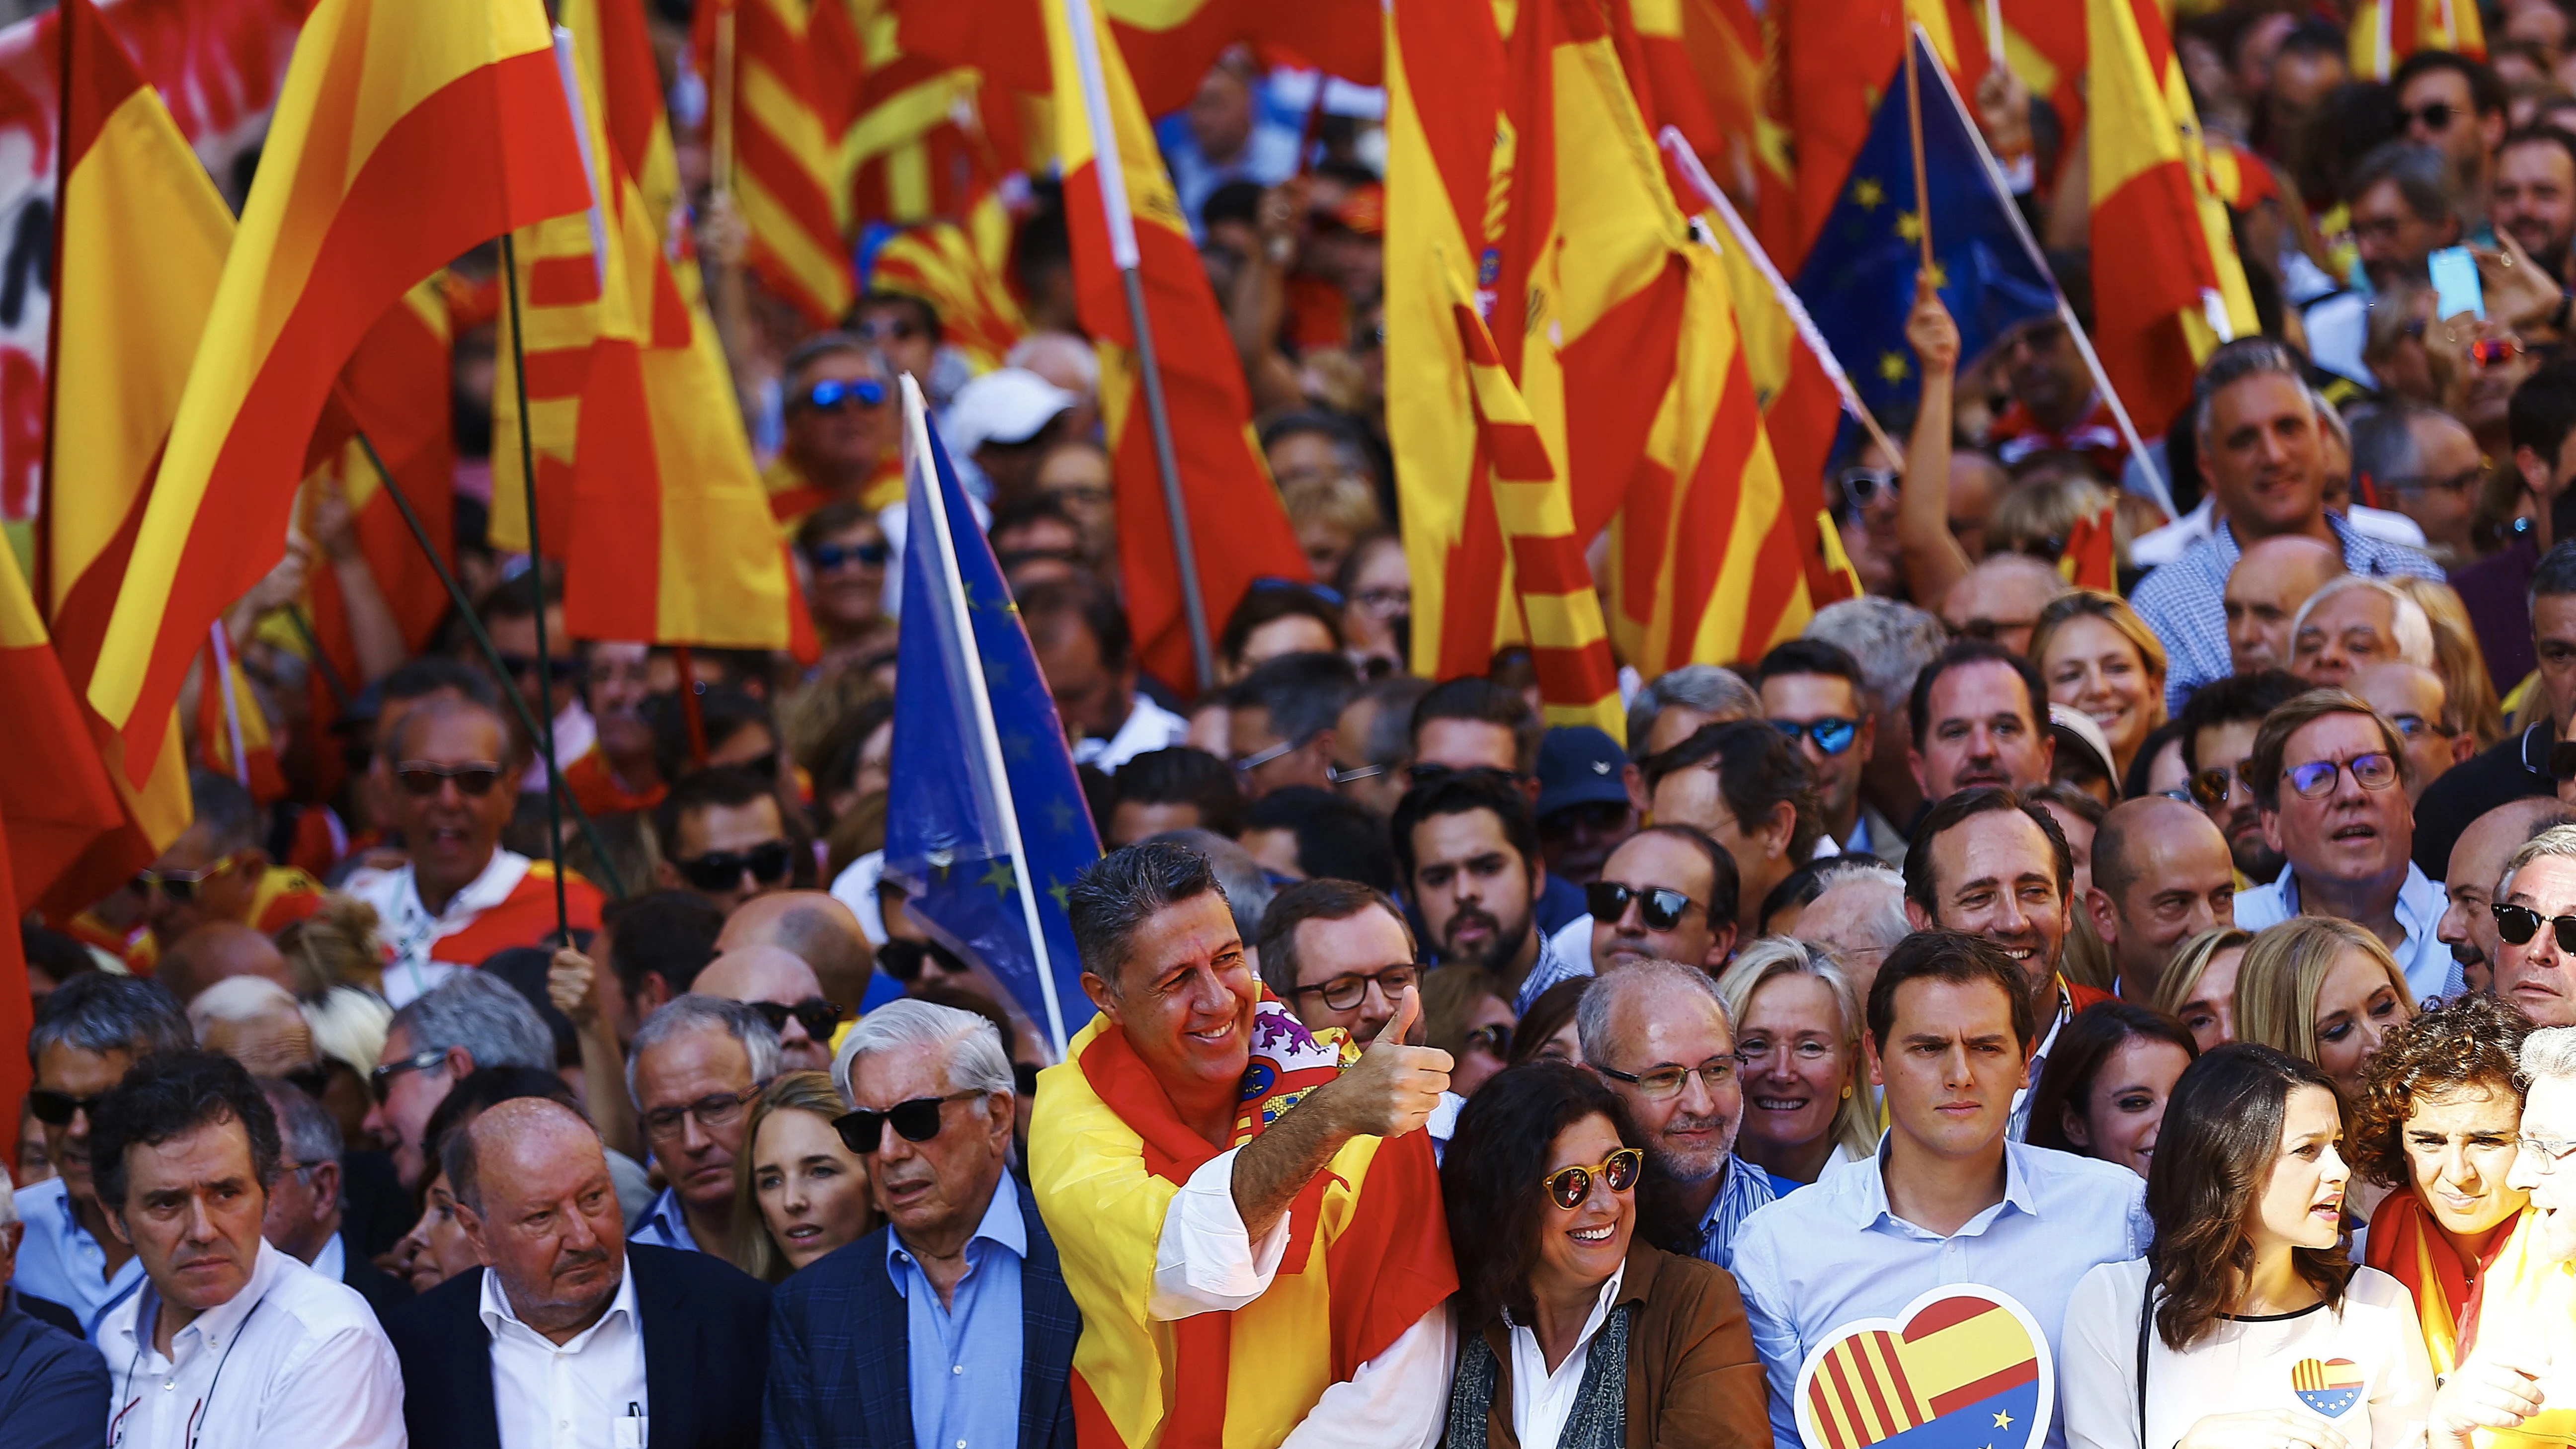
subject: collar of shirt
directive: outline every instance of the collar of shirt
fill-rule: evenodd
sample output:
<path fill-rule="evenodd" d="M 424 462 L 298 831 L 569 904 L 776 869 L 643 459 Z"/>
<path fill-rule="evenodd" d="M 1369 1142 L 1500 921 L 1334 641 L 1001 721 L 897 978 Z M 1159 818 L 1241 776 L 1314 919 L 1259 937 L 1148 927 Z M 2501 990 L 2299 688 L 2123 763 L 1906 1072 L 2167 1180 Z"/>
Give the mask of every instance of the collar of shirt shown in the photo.
<path fill-rule="evenodd" d="M 259 1304 L 279 1274 L 286 1255 L 262 1239 L 259 1244 L 252 1273 L 242 1289 L 224 1303 L 201 1313 L 174 1333 L 170 1353 L 162 1356 L 156 1344 L 158 1312 L 161 1300 L 156 1285 L 148 1284 L 135 1296 L 130 1316 L 121 1312 L 114 1327 L 102 1335 L 106 1345 L 152 1373 L 184 1367 L 201 1347 L 214 1348 L 233 1339 L 243 1322 Z"/>
<path fill-rule="evenodd" d="M 1605 1323 L 1610 1312 L 1619 1302 L 1624 1282 L 1625 1260 L 1605 1282 L 1577 1340 L 1577 1348 L 1587 1346 Z M 1516 1322 L 1507 1307 L 1501 1314 L 1515 1343 L 1527 1338 L 1532 1349 L 1536 1348 L 1535 1332 L 1531 1327 Z"/>
<path fill-rule="evenodd" d="M 309 1266 L 318 1274 L 333 1282 L 345 1281 L 347 1263 L 346 1248 L 341 1234 L 335 1232 L 322 1246 Z"/>
<path fill-rule="evenodd" d="M 1006 1250 L 1025 1261 L 1028 1252 L 1025 1221 L 1019 1207 L 1013 1182 L 1006 1176 L 997 1181 L 986 1209 L 966 1249 L 970 1273 L 975 1259 L 974 1245 L 983 1242 Z M 910 1274 L 898 1270 L 909 1265 L 915 1274 L 920 1272 L 916 1257 L 903 1243 L 899 1233 L 890 1227 L 887 1236 L 887 1273 L 899 1295 L 908 1296 Z"/>
<path fill-rule="evenodd" d="M 2394 905 L 2394 913 L 2411 952 L 2416 944 L 2435 931 L 2448 903 L 2443 887 L 2429 878 L 2410 859 Z M 2286 865 L 2268 888 L 2277 894 L 2284 919 L 2301 914 L 2300 883 L 2294 866 Z"/>
<path fill-rule="evenodd" d="M 698 1247 L 688 1226 L 683 1207 L 673 1188 L 665 1187 L 649 1204 L 629 1236 L 630 1240 L 685 1251 L 697 1251 Z"/>
<path fill-rule="evenodd" d="M 1529 928 L 1537 943 L 1537 950 L 1531 967 L 1515 996 L 1514 1007 L 1516 1013 L 1525 1013 L 1536 997 L 1552 986 L 1566 980 L 1594 975 L 1588 956 L 1577 957 L 1558 952 L 1549 933 L 1540 929 L 1534 917 Z"/>
<path fill-rule="evenodd" d="M 1076 763 L 1092 763 L 1114 773 L 1115 768 L 1138 754 L 1175 745 L 1187 736 L 1188 720 L 1167 710 L 1140 691 L 1134 695 L 1130 711 L 1111 738 L 1088 737 L 1072 747 Z"/>
<path fill-rule="evenodd" d="M 580 1354 L 601 1330 L 620 1318 L 641 1335 L 632 1273 L 621 1268 L 619 1286 L 607 1309 L 591 1325 L 559 1345 L 526 1324 L 515 1311 L 495 1271 L 487 1266 L 482 1273 L 478 1314 L 488 1332 L 497 1342 L 507 1336 L 538 1345 L 550 1353 L 567 1356 Z"/>
<path fill-rule="evenodd" d="M 1854 1196 L 1848 1198 L 1858 1217 L 1851 1225 L 1866 1230 L 1930 1240 L 1983 1236 L 2008 1209 L 2035 1218 L 2039 1216 L 2036 1193 L 2028 1176 L 2030 1147 L 2008 1139 L 2003 1143 L 2006 1173 L 2005 1189 L 2001 1200 L 1979 1212 L 1953 1234 L 1938 1234 L 1907 1221 L 1894 1212 L 1886 1191 L 1885 1174 L 1891 1157 L 1892 1131 L 1884 1133 L 1871 1171 L 1855 1175 Z"/>

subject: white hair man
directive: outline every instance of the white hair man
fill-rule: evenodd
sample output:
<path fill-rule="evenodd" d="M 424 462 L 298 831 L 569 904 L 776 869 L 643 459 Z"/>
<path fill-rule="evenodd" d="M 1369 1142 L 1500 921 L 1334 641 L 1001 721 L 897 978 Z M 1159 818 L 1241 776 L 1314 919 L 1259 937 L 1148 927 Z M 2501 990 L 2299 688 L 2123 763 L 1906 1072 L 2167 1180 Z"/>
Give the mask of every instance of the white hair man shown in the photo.
<path fill-rule="evenodd" d="M 316 1061 L 311 1030 L 295 997 L 283 987 L 263 977 L 237 976 L 218 981 L 188 1002 L 185 1013 L 198 1046 L 232 1056 L 255 1076 L 279 1077 L 311 1066 Z"/>
<path fill-rule="evenodd" d="M 1799 938 L 1830 949 L 1852 977 L 1857 996 L 1865 1001 L 1881 960 L 1912 930 L 1904 911 L 1904 878 L 1897 870 L 1884 865 L 1850 864 L 1825 869 L 1825 888 L 1799 913 Z"/>
<path fill-rule="evenodd" d="M 2431 669 L 2436 663 L 2431 622 L 2421 605 L 2385 579 L 2345 573 L 2327 581 L 2302 604 L 2291 625 L 2291 671 L 2314 685 L 2341 687 L 2358 671 L 2374 663 L 2395 660 Z"/>

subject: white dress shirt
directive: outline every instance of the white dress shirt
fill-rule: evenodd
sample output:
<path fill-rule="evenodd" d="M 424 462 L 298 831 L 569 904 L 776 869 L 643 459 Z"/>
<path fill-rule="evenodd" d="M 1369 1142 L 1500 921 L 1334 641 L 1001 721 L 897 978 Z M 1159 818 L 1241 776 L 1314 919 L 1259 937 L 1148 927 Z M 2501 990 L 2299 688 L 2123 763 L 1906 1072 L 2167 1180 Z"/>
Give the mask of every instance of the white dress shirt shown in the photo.
<path fill-rule="evenodd" d="M 382 976 L 384 997 L 397 1009 L 444 982 L 462 967 L 428 958 L 433 943 L 467 928 L 485 911 L 504 902 L 528 874 L 530 858 L 497 846 L 483 871 L 454 895 L 443 912 L 433 916 L 420 899 L 413 866 L 390 870 L 369 868 L 353 872 L 344 884 L 344 892 L 375 907 L 381 923 L 379 933 L 387 957 Z"/>
<path fill-rule="evenodd" d="M 1136 755 L 1181 744 L 1187 739 L 1188 719 L 1165 709 L 1141 692 L 1134 694 L 1131 710 L 1114 735 L 1104 739 L 1089 736 L 1071 746 L 1076 764 L 1091 764 L 1111 775 Z"/>
<path fill-rule="evenodd" d="M 1171 1203 L 1158 1238 L 1156 1267 L 1147 1307 L 1151 1317 L 1169 1322 L 1209 1311 L 1231 1311 L 1248 1305 L 1268 1290 L 1284 1256 L 1292 1215 L 1285 1212 L 1258 1244 L 1253 1242 L 1230 1193 L 1237 1148 L 1223 1152 L 1192 1174 Z M 1429 1449 L 1438 1443 L 1446 1411 L 1456 1336 L 1446 1302 L 1433 1308 L 1384 1351 L 1357 1367 L 1350 1380 L 1331 1385 L 1278 1449 Z"/>
<path fill-rule="evenodd" d="M 262 1241 L 251 1279 L 233 1299 L 198 1316 L 176 1332 L 166 1358 L 153 1344 L 161 1299 L 149 1283 L 101 1322 L 97 1341 L 112 1373 L 110 1449 L 284 1449 L 288 1446 L 329 1446 L 333 1449 L 406 1449 L 402 1380 L 396 1355 L 371 1310 L 358 1294 Z"/>
<path fill-rule="evenodd" d="M 600 1319 L 559 1346 L 521 1321 L 494 1273 L 487 1268 L 482 1275 L 479 1316 L 490 1335 L 494 1404 L 502 1449 L 644 1449 L 649 1412 L 644 1345 L 631 1272 L 623 1272 L 615 1297 Z"/>
<path fill-rule="evenodd" d="M 1505 1313 L 1511 1357 L 1512 1398 L 1511 1419 L 1514 1436 L 1522 1449 L 1555 1449 L 1572 1411 L 1588 1365 L 1589 1347 L 1617 1302 L 1624 1278 L 1624 1261 L 1605 1283 L 1572 1350 L 1552 1374 L 1546 1367 L 1544 1353 L 1532 1327 L 1516 1323 Z"/>

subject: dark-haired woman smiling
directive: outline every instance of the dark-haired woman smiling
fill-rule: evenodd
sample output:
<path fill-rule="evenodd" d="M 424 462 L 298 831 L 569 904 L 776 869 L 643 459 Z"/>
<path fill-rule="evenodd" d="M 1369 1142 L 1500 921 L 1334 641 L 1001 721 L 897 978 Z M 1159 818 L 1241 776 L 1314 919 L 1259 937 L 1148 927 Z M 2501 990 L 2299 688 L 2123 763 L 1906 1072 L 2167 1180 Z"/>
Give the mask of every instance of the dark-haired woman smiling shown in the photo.
<path fill-rule="evenodd" d="M 1462 1112 L 1440 1172 L 1461 1287 L 1456 1299 L 1461 1347 L 1442 1443 L 1448 1449 L 1732 1449 L 1770 1444 L 1763 1375 L 1734 1282 L 1721 1268 L 1657 1250 L 1635 1236 L 1643 1156 L 1618 1099 L 1589 1072 L 1559 1063 L 1539 1062 L 1506 1070 L 1485 1084 Z"/>
<path fill-rule="evenodd" d="M 2068 1449 L 2405 1449 L 2422 1441 L 2435 1383 L 2413 1305 L 2404 1287 L 2383 1272 L 2353 1267 L 2343 1251 L 2343 1197 L 2351 1175 L 2336 1150 L 2343 1129 L 2335 1089 L 2319 1068 L 2271 1047 L 2235 1042 L 2206 1053 L 2183 1073 L 2169 1101 L 2148 1176 L 2146 1204 L 2156 1232 L 2146 1259 L 2097 1266 L 2078 1284 L 2068 1305 L 2061 1343 L 2060 1389 Z"/>

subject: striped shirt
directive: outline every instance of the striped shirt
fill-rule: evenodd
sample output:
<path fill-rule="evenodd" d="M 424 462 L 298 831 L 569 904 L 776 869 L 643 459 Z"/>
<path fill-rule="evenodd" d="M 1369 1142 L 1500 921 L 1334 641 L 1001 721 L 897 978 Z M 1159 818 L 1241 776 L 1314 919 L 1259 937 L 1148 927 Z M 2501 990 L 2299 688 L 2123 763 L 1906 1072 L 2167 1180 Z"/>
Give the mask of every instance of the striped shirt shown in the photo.
<path fill-rule="evenodd" d="M 1778 1199 L 1768 1172 L 1731 1154 L 1727 1158 L 1721 1187 L 1699 1225 L 1700 1239 L 1695 1256 L 1722 1267 L 1729 1266 L 1736 1232 L 1741 1223 L 1754 1211 Z"/>

